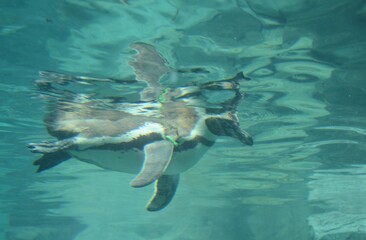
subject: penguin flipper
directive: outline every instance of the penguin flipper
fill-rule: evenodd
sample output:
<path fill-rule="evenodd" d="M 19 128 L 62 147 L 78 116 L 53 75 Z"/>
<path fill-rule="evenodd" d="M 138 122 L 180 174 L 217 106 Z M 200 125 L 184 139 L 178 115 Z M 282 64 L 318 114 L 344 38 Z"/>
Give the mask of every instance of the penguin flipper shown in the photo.
<path fill-rule="evenodd" d="M 177 175 L 163 175 L 156 181 L 155 186 L 155 192 L 152 198 L 149 202 L 147 208 L 148 211 L 158 211 L 166 207 L 170 202 L 174 196 L 179 182 L 179 174 L 175 174 Z"/>
<path fill-rule="evenodd" d="M 172 142 L 164 140 L 161 140 L 145 145 L 144 149 L 145 157 L 143 166 L 138 175 L 132 180 L 131 185 L 133 187 L 143 187 L 151 183 L 159 178 L 164 173 L 170 162 L 172 157 L 174 146 Z"/>

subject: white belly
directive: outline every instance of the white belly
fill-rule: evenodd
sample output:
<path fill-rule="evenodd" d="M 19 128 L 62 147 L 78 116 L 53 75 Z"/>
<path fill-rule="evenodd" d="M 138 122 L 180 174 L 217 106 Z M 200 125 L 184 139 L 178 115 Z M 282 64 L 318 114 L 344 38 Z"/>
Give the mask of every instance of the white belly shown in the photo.
<path fill-rule="evenodd" d="M 126 152 L 118 151 L 114 151 L 95 149 L 88 149 L 83 151 L 79 151 L 73 150 L 69 152 L 72 156 L 82 161 L 93 164 L 105 169 L 122 172 L 131 173 L 135 174 L 139 172 L 142 166 L 144 158 L 144 152 L 137 149 L 135 150 L 130 150 Z M 205 154 L 209 147 L 203 145 L 199 143 L 195 148 L 189 149 L 185 151 L 178 152 L 174 152 L 172 159 L 165 173 L 168 174 L 177 174 L 183 172 L 187 170 L 197 163 L 200 158 Z"/>

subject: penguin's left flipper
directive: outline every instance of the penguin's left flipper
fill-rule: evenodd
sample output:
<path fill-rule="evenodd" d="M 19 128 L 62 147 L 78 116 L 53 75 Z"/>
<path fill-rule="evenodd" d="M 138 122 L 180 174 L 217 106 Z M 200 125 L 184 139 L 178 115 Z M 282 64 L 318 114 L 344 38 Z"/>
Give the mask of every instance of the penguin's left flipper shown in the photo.
<path fill-rule="evenodd" d="M 155 183 L 155 192 L 152 198 L 149 202 L 147 206 L 147 210 L 150 211 L 158 211 L 166 207 L 170 202 L 174 196 L 179 182 L 179 174 L 175 174 L 177 175 L 162 175 Z"/>

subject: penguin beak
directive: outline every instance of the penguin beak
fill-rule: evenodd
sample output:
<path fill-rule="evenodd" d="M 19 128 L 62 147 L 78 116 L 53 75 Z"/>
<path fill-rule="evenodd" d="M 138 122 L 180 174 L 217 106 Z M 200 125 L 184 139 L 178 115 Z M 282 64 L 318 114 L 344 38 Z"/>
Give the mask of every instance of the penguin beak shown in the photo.
<path fill-rule="evenodd" d="M 206 119 L 206 124 L 209 130 L 214 134 L 220 136 L 227 136 L 235 138 L 248 145 L 253 145 L 253 138 L 245 130 L 241 129 L 238 122 L 230 119 L 227 119 L 215 117 L 211 117 Z"/>

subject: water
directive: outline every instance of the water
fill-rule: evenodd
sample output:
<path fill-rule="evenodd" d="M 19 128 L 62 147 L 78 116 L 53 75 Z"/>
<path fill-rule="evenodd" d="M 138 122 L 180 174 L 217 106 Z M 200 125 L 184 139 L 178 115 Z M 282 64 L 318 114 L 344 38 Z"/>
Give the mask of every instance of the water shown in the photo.
<path fill-rule="evenodd" d="M 366 1 L 322 0 L 271 1 L 267 0 L 207 1 L 162 1 L 144 0 L 126 1 L 108 0 L 100 1 L 64 0 L 60 1 L 18 0 L 0 2 L 0 71 L 1 77 L 0 134 L 0 239 L 19 240 L 38 239 L 86 240 L 99 239 L 174 239 L 191 240 L 195 239 L 298 240 L 353 240 L 366 239 L 366 144 L 366 85 L 364 79 L 366 72 Z M 222 138 L 195 167 L 183 174 L 177 194 L 167 209 L 153 214 L 143 208 L 153 191 L 152 186 L 141 189 L 130 188 L 128 183 L 134 175 L 111 172 L 77 161 L 68 161 L 46 172 L 37 174 L 32 163 L 36 156 L 27 151 L 25 144 L 51 138 L 47 134 L 42 122 L 46 107 L 41 99 L 36 98 L 34 83 L 40 69 L 99 77 L 125 78 L 134 74 L 126 63 L 134 52 L 127 46 L 136 41 L 146 42 L 154 45 L 174 68 L 202 67 L 210 70 L 209 74 L 189 75 L 180 82 L 206 81 L 231 77 L 241 70 L 252 79 L 241 86 L 247 95 L 238 110 L 242 127 L 253 135 L 255 142 L 254 147 L 243 147 L 232 139 Z"/>

